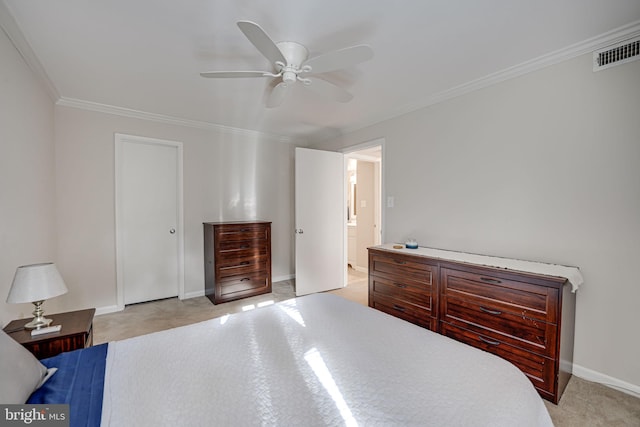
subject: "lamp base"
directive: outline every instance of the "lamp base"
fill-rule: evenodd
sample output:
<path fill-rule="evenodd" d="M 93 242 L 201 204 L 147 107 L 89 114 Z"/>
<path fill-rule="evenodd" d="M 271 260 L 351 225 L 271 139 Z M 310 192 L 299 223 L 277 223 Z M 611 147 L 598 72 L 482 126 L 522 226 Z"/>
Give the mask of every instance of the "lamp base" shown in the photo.
<path fill-rule="evenodd" d="M 52 320 L 47 318 L 41 317 L 43 318 L 38 319 L 34 318 L 28 323 L 23 326 L 27 329 L 39 329 L 43 327 L 45 327 L 51 324 Z"/>
<path fill-rule="evenodd" d="M 33 313 L 34 317 L 31 321 L 23 326 L 27 329 L 39 329 L 48 326 L 52 321 L 52 319 L 48 319 L 44 317 L 44 312 L 42 309 L 42 305 L 45 300 L 33 302 L 35 309 Z"/>

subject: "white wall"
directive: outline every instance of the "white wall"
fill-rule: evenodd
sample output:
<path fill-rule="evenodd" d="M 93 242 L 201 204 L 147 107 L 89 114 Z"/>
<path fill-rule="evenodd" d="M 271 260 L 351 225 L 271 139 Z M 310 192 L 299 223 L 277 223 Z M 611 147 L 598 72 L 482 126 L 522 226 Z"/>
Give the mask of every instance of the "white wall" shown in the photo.
<path fill-rule="evenodd" d="M 636 271 L 640 255 L 640 60 L 593 74 L 590 55 L 585 55 L 343 136 L 314 147 L 334 150 L 382 137 L 386 139 L 385 176 L 386 196 L 395 196 L 395 206 L 384 211 L 387 241 L 401 241 L 414 235 L 421 245 L 456 250 L 579 266 L 586 282 L 577 294 L 575 357 L 576 372 L 599 377 L 604 381 L 614 380 L 620 385 L 640 392 L 640 341 L 637 328 L 640 323 L 640 277 Z"/>
<path fill-rule="evenodd" d="M 15 318 L 29 316 L 33 309 L 33 304 L 9 304 L 5 303 L 16 269 L 20 265 L 42 262 L 55 261 L 55 221 L 53 141 L 53 103 L 42 86 L 26 65 L 4 32 L 0 31 L 0 319 L 0 326 Z M 44 305 L 45 312 L 54 312 L 56 302 L 64 297 L 59 297 Z"/>
<path fill-rule="evenodd" d="M 376 205 L 375 200 L 374 163 L 366 161 L 357 160 L 357 190 L 356 201 L 357 225 L 356 238 L 357 242 L 356 267 L 362 271 L 366 271 L 368 267 L 368 252 L 367 248 L 374 244 L 375 222 L 375 215 Z"/>
<path fill-rule="evenodd" d="M 0 198 L 0 263 L 1 323 L 5 324 L 12 319 L 29 316 L 34 307 L 30 304 L 4 304 L 17 265 L 48 261 L 56 261 L 70 292 L 45 303 L 45 311 L 51 313 L 88 307 L 108 310 L 116 307 L 114 203 L 114 133 L 124 133 L 183 142 L 184 153 L 185 291 L 187 295 L 203 294 L 204 280 L 202 222 L 209 221 L 264 219 L 272 222 L 272 270 L 274 281 L 293 277 L 294 265 L 293 242 L 293 145 L 266 139 L 255 133 L 197 129 L 54 105 L 40 81 L 33 74 L 4 32 L 0 32 Z"/>
<path fill-rule="evenodd" d="M 292 234 L 293 206 L 293 147 L 286 143 L 261 140 L 249 134 L 233 134 L 171 125 L 60 106 L 55 107 L 57 229 L 59 233 L 58 244 L 59 267 L 70 289 L 70 295 L 65 300 L 65 308 L 97 307 L 106 308 L 116 305 L 114 202 L 114 132 L 183 142 L 184 161 L 185 295 L 203 294 L 204 281 L 202 223 L 208 221 L 261 219 L 272 221 L 272 269 L 275 280 L 292 277 L 293 273 Z"/>

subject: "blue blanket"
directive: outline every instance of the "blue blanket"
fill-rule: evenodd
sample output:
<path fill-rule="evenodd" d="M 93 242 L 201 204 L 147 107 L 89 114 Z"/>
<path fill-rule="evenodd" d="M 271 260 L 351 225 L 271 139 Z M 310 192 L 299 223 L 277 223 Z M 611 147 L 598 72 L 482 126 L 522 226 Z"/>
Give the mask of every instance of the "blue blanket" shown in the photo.
<path fill-rule="evenodd" d="M 32 394 L 27 402 L 29 404 L 70 404 L 70 427 L 99 427 L 101 419 L 105 367 L 108 344 L 102 344 L 97 346 L 65 353 L 41 361 L 47 368 L 56 367 L 57 371 L 46 383 Z"/>

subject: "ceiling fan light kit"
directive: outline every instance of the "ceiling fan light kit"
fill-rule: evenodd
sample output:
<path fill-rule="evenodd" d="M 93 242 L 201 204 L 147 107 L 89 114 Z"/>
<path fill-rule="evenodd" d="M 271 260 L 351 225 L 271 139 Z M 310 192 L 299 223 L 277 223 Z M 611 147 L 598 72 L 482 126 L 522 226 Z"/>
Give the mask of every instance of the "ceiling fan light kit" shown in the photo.
<path fill-rule="evenodd" d="M 306 47 L 299 43 L 290 41 L 286 41 L 275 43 L 258 24 L 248 21 L 239 21 L 237 25 L 250 42 L 271 62 L 275 71 L 212 71 L 200 73 L 201 77 L 212 78 L 242 78 L 265 77 L 282 79 L 271 91 L 266 104 L 268 108 L 276 107 L 282 103 L 289 88 L 298 81 L 331 99 L 340 102 L 347 102 L 352 99 L 353 95 L 344 89 L 328 81 L 322 79 L 316 75 L 352 66 L 373 58 L 373 52 L 369 46 L 361 45 L 349 47 L 309 58 L 309 52 Z"/>

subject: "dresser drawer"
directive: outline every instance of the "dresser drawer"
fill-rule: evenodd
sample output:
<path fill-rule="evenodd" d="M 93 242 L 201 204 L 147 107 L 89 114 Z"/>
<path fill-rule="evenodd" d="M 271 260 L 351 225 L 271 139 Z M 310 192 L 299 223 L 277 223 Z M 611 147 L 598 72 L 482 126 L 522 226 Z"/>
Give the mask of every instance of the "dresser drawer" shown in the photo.
<path fill-rule="evenodd" d="M 245 240 L 241 239 L 236 239 L 234 240 L 221 240 L 217 241 L 217 250 L 221 252 L 230 252 L 239 250 L 243 250 L 255 248 L 268 246 L 268 242 L 266 240 L 262 239 Z"/>
<path fill-rule="evenodd" d="M 556 349 L 557 325 L 529 318 L 512 312 L 504 311 L 502 307 L 498 307 L 473 298 L 458 298 L 447 294 L 441 301 L 442 313 L 441 320 L 472 330 L 476 332 L 508 343 L 515 346 L 550 357 L 554 356 Z"/>
<path fill-rule="evenodd" d="M 514 314 L 519 317 L 537 320 L 556 324 L 557 320 L 558 290 L 551 287 L 539 286 L 507 279 L 487 274 L 477 274 L 472 272 L 441 268 L 441 278 L 442 294 L 445 298 L 453 297 L 489 307 L 493 310 Z"/>
<path fill-rule="evenodd" d="M 266 255 L 257 257 L 237 258 L 217 260 L 216 267 L 221 281 L 228 277 L 233 276 L 246 274 L 265 269 L 265 265 L 268 259 Z"/>
<path fill-rule="evenodd" d="M 373 276 L 370 279 L 370 287 L 373 293 L 377 295 L 387 296 L 413 304 L 418 305 L 430 311 L 432 310 L 432 305 L 431 286 L 420 282 L 409 280 L 403 277 L 398 277 L 394 280 L 383 277 Z"/>
<path fill-rule="evenodd" d="M 261 240 L 265 241 L 269 238 L 268 229 L 258 224 L 245 224 L 241 225 L 231 224 L 221 225 L 216 227 L 216 234 L 215 239 L 219 242 L 244 241 L 257 241 Z"/>
<path fill-rule="evenodd" d="M 220 289 L 220 296 L 225 297 L 223 298 L 231 297 L 235 294 L 248 291 L 255 291 L 269 286 L 269 279 L 266 271 L 259 271 L 248 274 L 240 275 L 227 277 L 227 278 L 219 283 Z"/>
<path fill-rule="evenodd" d="M 225 260 L 252 257 L 265 256 L 268 254 L 269 246 L 266 241 L 232 241 L 228 242 L 220 242 L 220 250 L 219 248 L 217 259 L 221 261 Z"/>
<path fill-rule="evenodd" d="M 436 271 L 436 267 L 427 263 L 423 260 L 419 258 L 400 254 L 389 254 L 382 252 L 377 252 L 371 251 L 369 270 L 370 274 L 382 277 L 386 277 L 392 280 L 410 280 L 428 285 L 432 285 L 434 271 Z"/>
<path fill-rule="evenodd" d="M 410 322 L 422 327 L 435 331 L 437 324 L 436 319 L 431 317 L 431 311 L 407 302 L 407 301 L 387 296 L 377 294 L 373 294 L 370 301 L 370 306 L 386 313 Z"/>
<path fill-rule="evenodd" d="M 538 390 L 542 394 L 551 399 L 555 393 L 555 382 L 554 378 L 556 367 L 556 362 L 552 359 L 514 347 L 506 343 L 478 333 L 443 322 L 441 322 L 440 328 L 440 332 L 444 335 L 477 348 L 479 348 L 501 357 L 511 362 L 527 376 Z"/>

